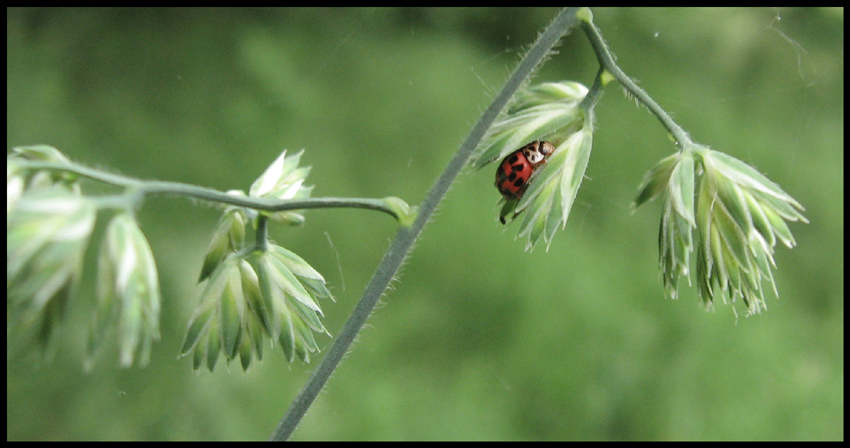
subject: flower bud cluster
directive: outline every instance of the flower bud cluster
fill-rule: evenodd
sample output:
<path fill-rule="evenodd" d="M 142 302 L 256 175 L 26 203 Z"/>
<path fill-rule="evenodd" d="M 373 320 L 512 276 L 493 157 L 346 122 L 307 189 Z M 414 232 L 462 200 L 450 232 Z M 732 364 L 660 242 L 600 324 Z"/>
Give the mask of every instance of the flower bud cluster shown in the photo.
<path fill-rule="evenodd" d="M 747 315 L 757 313 L 766 308 L 763 282 L 769 283 L 777 296 L 772 273 L 775 264 L 773 254 L 776 243 L 781 242 L 791 249 L 796 243 L 785 221 L 808 221 L 802 214 L 802 205 L 763 175 L 742 161 L 721 152 L 694 145 L 662 160 L 646 175 L 634 205 L 635 207 L 663 193 L 663 210 L 659 235 L 659 261 L 665 288 L 672 299 L 677 297 L 680 277 L 690 278 L 689 257 L 696 246 L 696 276 L 700 298 L 709 309 L 718 293 L 734 302 L 740 298 L 745 303 Z"/>
<path fill-rule="evenodd" d="M 235 207 L 228 207 L 221 218 L 208 248 L 199 281 L 206 282 L 198 305 L 190 322 L 181 352 L 185 357 L 192 353 L 194 369 L 202 367 L 213 370 L 222 353 L 227 363 L 238 356 L 244 369 L 248 368 L 254 359 L 262 360 L 265 337 L 280 344 L 288 361 L 293 362 L 296 356 L 304 362 L 309 362 L 309 354 L 319 350 L 313 332 L 328 333 L 319 318 L 323 315 L 316 299 L 331 298 L 323 277 L 298 255 L 265 239 L 265 234 L 257 235 L 264 243 L 250 246 L 246 244 L 246 225 L 251 222 L 256 228 L 261 218 L 292 225 L 303 223 L 304 217 L 297 211 L 257 212 Z M 312 188 L 302 185 L 310 168 L 297 166 L 302 152 L 287 157 L 285 150 L 252 185 L 249 195 L 257 198 L 295 199 L 308 197 Z M 232 194 L 245 194 L 240 192 L 228 192 Z"/>
<path fill-rule="evenodd" d="M 43 346 L 52 340 L 62 322 L 69 302 L 80 295 L 79 288 L 84 269 L 83 259 L 91 241 L 98 211 L 107 201 L 83 196 L 76 177 L 70 171 L 30 169 L 26 162 L 43 162 L 70 166 L 71 162 L 55 148 L 44 145 L 15 148 L 7 158 L 7 290 L 8 334 L 15 339 L 33 334 Z M 148 243 L 127 208 L 121 208 L 109 221 L 99 250 L 96 295 L 98 312 L 92 328 L 89 346 L 89 365 L 105 334 L 113 330 L 117 333 L 120 366 L 128 367 L 137 361 L 141 365 L 148 364 L 151 343 L 159 338 L 159 320 L 160 298 L 155 262 Z"/>
<path fill-rule="evenodd" d="M 518 237 L 529 237 L 525 249 L 530 251 L 541 238 L 548 248 L 558 228 L 564 228 L 587 166 L 592 146 L 592 132 L 593 114 L 581 104 L 589 89 L 578 83 L 565 81 L 554 83 L 544 83 L 529 87 L 517 93 L 503 116 L 493 125 L 477 150 L 471 165 L 478 168 L 503 158 L 531 141 L 545 140 L 553 143 L 556 148 L 545 163 L 540 164 L 527 182 L 527 188 L 520 199 L 505 199 L 500 212 L 500 219 L 503 223 L 517 218 L 522 212 L 526 214 L 521 223 Z"/>

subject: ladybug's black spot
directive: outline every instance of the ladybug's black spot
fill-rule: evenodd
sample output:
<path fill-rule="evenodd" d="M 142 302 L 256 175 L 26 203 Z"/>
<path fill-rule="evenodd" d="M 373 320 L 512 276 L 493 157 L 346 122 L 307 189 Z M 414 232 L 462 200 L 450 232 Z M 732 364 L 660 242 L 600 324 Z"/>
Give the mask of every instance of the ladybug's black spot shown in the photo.
<path fill-rule="evenodd" d="M 517 174 L 516 172 L 512 172 L 507 176 L 506 180 L 508 180 L 512 182 L 517 178 Z"/>
<path fill-rule="evenodd" d="M 513 165 L 518 160 L 518 156 L 515 154 L 511 154 L 513 155 L 509 156 L 508 163 L 509 165 Z"/>
<path fill-rule="evenodd" d="M 524 181 L 522 178 L 516 179 L 513 183 L 515 187 L 519 187 L 523 185 Z"/>
<path fill-rule="evenodd" d="M 514 172 L 523 170 L 524 166 L 521 164 L 515 164 L 517 165 L 512 165 L 511 168 Z"/>

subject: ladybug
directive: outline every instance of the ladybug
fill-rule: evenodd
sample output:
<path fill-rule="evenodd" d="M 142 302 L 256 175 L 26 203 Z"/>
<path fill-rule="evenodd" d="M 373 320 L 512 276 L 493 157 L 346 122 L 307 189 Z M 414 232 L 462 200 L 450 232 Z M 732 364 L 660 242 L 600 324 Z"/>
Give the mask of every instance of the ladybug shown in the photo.
<path fill-rule="evenodd" d="M 531 176 L 537 167 L 545 162 L 555 149 L 552 143 L 544 141 L 534 141 L 518 149 L 503 159 L 497 170 L 495 179 L 495 186 L 506 200 L 516 200 L 522 197 Z"/>

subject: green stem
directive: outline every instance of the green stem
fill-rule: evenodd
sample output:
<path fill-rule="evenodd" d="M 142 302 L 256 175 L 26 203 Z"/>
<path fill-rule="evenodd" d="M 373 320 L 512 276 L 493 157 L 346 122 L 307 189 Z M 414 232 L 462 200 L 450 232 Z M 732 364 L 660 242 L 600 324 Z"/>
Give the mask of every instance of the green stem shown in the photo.
<path fill-rule="evenodd" d="M 681 148 L 688 146 L 693 143 L 687 133 L 641 88 L 618 67 L 607 45 L 604 41 L 599 30 L 590 19 L 582 21 L 582 25 L 602 67 L 609 72 L 621 83 L 623 87 L 650 110 L 661 122 L 674 138 Z"/>
<path fill-rule="evenodd" d="M 595 106 L 599 100 L 604 90 L 603 76 L 605 69 L 601 67 L 600 68 L 592 86 L 589 90 L 588 93 L 579 105 L 579 107 L 586 111 L 591 111 Z"/>
<path fill-rule="evenodd" d="M 383 294 L 434 211 L 484 135 L 499 115 L 518 88 L 530 77 L 534 70 L 546 57 L 555 45 L 577 22 L 576 13 L 579 8 L 568 8 L 563 10 L 549 26 L 526 55 L 506 82 L 502 89 L 475 125 L 466 139 L 423 201 L 416 219 L 412 226 L 399 228 L 394 240 L 377 269 L 359 302 L 320 364 L 297 396 L 269 440 L 281 441 L 288 439 L 354 340 L 379 299 Z"/>
<path fill-rule="evenodd" d="M 376 210 L 389 214 L 398 220 L 402 218 L 382 199 L 360 198 L 306 198 L 295 200 L 281 200 L 232 195 L 211 189 L 177 182 L 157 181 L 144 181 L 120 175 L 109 173 L 74 163 L 68 164 L 45 162 L 22 162 L 21 164 L 33 170 L 52 170 L 70 172 L 92 180 L 120 187 L 138 190 L 139 197 L 150 194 L 166 194 L 191 197 L 211 202 L 221 203 L 263 211 L 272 212 L 290 210 L 298 210 L 320 208 L 356 208 Z"/>
<path fill-rule="evenodd" d="M 257 220 L 257 227 L 255 241 L 255 248 L 261 251 L 265 252 L 268 247 L 268 226 L 269 218 L 266 216 L 259 216 Z"/>

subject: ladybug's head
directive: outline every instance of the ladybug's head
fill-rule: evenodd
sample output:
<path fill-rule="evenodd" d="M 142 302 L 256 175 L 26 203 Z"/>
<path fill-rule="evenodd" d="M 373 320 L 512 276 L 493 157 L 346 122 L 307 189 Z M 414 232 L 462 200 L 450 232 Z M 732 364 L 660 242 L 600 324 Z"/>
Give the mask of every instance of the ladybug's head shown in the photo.
<path fill-rule="evenodd" d="M 535 166 L 546 161 L 547 158 L 554 152 L 555 148 L 551 143 L 544 141 L 535 141 L 530 143 L 523 148 L 523 153 L 531 165 Z"/>

